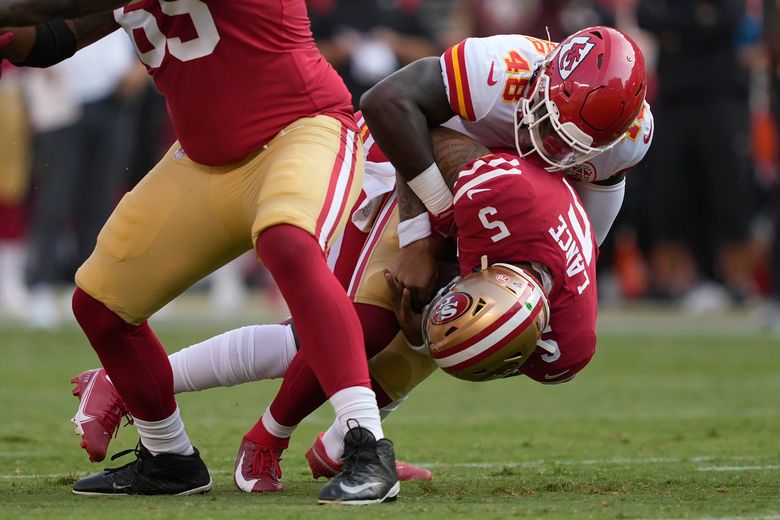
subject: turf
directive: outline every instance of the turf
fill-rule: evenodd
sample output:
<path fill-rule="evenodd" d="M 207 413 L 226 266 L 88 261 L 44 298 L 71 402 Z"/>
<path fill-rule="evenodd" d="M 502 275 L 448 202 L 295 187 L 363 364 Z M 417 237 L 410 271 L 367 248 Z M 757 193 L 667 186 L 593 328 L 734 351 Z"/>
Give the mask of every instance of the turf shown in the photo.
<path fill-rule="evenodd" d="M 211 495 L 185 498 L 155 497 L 78 497 L 70 494 L 70 484 L 80 476 L 106 465 L 89 465 L 68 420 L 75 407 L 68 379 L 97 361 L 78 330 L 70 327 L 55 333 L 33 333 L 11 325 L 0 327 L 0 518 L 237 518 L 241 517 L 336 518 L 369 514 L 376 518 L 419 516 L 429 518 L 480 516 L 486 518 L 780 518 L 780 339 L 752 331 L 740 317 L 693 324 L 669 312 L 644 314 L 606 313 L 602 320 L 598 357 L 573 383 L 545 387 L 520 378 L 474 385 L 438 373 L 423 385 L 385 425 L 400 458 L 429 467 L 436 475 L 432 483 L 404 483 L 398 502 L 368 508 L 316 507 L 316 495 L 323 482 L 310 479 L 303 455 L 318 431 L 330 424 L 330 410 L 325 406 L 300 426 L 283 462 L 285 494 L 257 496 L 242 494 L 233 488 L 230 473 L 240 436 L 249 428 L 279 385 L 277 381 L 179 396 L 179 403 L 190 434 L 214 474 L 215 486 Z M 230 326 L 212 321 L 195 325 L 175 322 L 156 326 L 163 342 L 173 350 Z M 136 439 L 132 426 L 121 430 L 111 452 L 133 447 Z"/>

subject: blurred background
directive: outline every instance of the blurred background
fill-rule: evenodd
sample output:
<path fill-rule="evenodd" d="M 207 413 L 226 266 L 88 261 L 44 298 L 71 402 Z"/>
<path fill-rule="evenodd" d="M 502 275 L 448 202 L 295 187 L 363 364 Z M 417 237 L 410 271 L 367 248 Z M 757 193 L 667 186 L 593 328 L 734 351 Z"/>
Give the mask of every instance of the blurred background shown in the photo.
<path fill-rule="evenodd" d="M 517 33 L 558 41 L 583 26 L 611 24 L 629 34 L 643 48 L 651 80 L 648 98 L 655 116 L 654 142 L 648 157 L 628 174 L 625 204 L 599 257 L 601 302 L 603 309 L 664 308 L 689 317 L 737 313 L 780 337 L 780 133 L 780 0 L 600 0 L 308 0 L 313 32 L 325 57 L 338 69 L 357 101 L 362 93 L 388 74 L 420 57 L 435 55 L 468 36 Z M 0 321 L 48 331 L 71 323 L 70 304 L 74 271 L 93 249 L 97 233 L 119 199 L 154 165 L 174 139 L 162 99 L 133 55 L 129 38 L 119 32 L 58 65 L 46 70 L 5 68 L 0 89 Z M 178 300 L 160 314 L 193 310 L 212 316 L 231 316 L 257 302 L 277 315 L 285 314 L 284 305 L 271 280 L 249 253 L 189 291 L 196 306 Z"/>

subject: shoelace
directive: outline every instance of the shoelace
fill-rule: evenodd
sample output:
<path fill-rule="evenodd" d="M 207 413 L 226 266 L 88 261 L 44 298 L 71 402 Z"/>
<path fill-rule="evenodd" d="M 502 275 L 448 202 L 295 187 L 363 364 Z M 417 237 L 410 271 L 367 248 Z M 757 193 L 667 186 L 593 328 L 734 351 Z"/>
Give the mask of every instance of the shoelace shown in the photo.
<path fill-rule="evenodd" d="M 350 447 L 354 449 L 345 450 L 345 456 L 341 472 L 347 474 L 352 478 L 357 467 L 359 467 L 361 460 L 369 461 L 373 459 L 373 454 L 363 448 L 370 442 L 370 438 L 361 432 L 360 437 L 355 445 Z M 349 431 L 353 431 L 354 429 L 359 427 L 359 423 L 353 419 L 349 419 L 347 423 L 349 427 Z M 355 426 L 350 426 L 350 421 L 354 422 Z"/>
<path fill-rule="evenodd" d="M 113 455 L 110 460 L 113 461 L 126 455 L 133 453 L 136 455 L 136 458 L 142 458 L 142 453 L 140 449 L 140 440 L 134 449 L 132 448 L 121 451 Z"/>
<path fill-rule="evenodd" d="M 121 426 L 128 426 L 134 423 L 134 419 L 124 406 L 124 402 L 118 394 L 114 392 L 107 406 L 107 410 L 101 418 L 100 423 L 106 431 L 111 431 L 109 432 L 115 439 Z M 127 419 L 124 425 L 121 424 L 122 418 Z"/>
<path fill-rule="evenodd" d="M 279 462 L 280 458 L 276 457 L 270 448 L 258 447 L 252 460 L 252 470 L 253 474 L 262 476 L 263 469 L 267 467 L 270 474 L 276 479 L 281 479 L 281 468 Z M 270 461 L 270 465 L 266 463 Z"/>

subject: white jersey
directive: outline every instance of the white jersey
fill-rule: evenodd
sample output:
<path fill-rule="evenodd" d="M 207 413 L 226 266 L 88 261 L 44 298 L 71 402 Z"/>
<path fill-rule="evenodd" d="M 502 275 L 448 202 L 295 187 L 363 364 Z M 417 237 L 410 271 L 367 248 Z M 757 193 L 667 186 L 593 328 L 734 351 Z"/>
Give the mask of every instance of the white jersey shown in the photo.
<path fill-rule="evenodd" d="M 541 65 L 548 52 L 556 47 L 556 43 L 520 35 L 499 35 L 485 38 L 469 38 L 445 51 L 440 59 L 443 80 L 450 105 L 457 116 L 442 125 L 468 135 L 487 147 L 494 148 L 515 148 L 514 111 L 519 100 L 530 94 L 530 83 L 534 73 Z M 584 182 L 602 181 L 637 164 L 649 149 L 653 130 L 653 120 L 649 105 L 645 103 L 639 115 L 619 144 L 585 163 L 566 169 L 567 176 Z"/>

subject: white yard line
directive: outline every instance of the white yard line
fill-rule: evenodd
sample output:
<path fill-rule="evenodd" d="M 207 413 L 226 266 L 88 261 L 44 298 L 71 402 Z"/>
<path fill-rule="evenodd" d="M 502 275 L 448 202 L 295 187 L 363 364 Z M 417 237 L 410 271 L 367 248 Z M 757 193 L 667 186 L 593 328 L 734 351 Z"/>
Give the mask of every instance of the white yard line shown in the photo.
<path fill-rule="evenodd" d="M 618 465 L 662 464 L 701 463 L 732 460 L 732 461 L 747 460 L 755 461 L 756 457 L 744 456 L 695 456 L 686 458 L 662 457 L 632 458 L 619 457 L 603 459 L 559 459 L 547 460 L 543 459 L 517 462 L 510 461 L 460 462 L 445 463 L 441 462 L 412 462 L 416 465 L 431 469 L 438 468 L 537 468 L 541 466 L 573 466 Z M 765 465 L 719 466 L 702 466 L 695 469 L 699 471 L 732 471 L 769 470 L 780 469 L 780 465 L 773 464 Z M 43 478 L 60 478 L 78 475 L 75 473 L 43 474 L 24 474 L 0 475 L 0 480 L 19 480 Z M 232 470 L 212 470 L 211 473 L 216 475 L 231 474 Z M 22 457 L 25 452 L 17 452 L 17 456 Z"/>
<path fill-rule="evenodd" d="M 780 469 L 780 465 L 775 464 L 771 465 L 760 465 L 738 466 L 710 466 L 700 467 L 696 469 L 699 471 L 708 471 L 719 472 L 740 471 L 763 470 L 773 470 Z"/>

